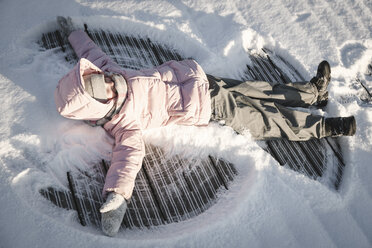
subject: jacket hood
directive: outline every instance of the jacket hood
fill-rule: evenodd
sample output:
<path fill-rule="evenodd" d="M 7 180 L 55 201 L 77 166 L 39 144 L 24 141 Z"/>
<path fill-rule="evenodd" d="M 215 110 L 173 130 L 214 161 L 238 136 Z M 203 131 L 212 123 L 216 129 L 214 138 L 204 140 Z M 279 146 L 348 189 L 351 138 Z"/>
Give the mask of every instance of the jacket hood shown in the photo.
<path fill-rule="evenodd" d="M 84 89 L 83 76 L 93 73 L 103 73 L 102 70 L 86 59 L 81 58 L 71 71 L 60 80 L 55 91 L 55 101 L 58 112 L 63 116 L 67 118 L 79 120 L 90 120 L 95 121 L 105 116 L 113 106 L 114 102 L 113 100 L 106 103 L 101 103 L 90 96 Z"/>

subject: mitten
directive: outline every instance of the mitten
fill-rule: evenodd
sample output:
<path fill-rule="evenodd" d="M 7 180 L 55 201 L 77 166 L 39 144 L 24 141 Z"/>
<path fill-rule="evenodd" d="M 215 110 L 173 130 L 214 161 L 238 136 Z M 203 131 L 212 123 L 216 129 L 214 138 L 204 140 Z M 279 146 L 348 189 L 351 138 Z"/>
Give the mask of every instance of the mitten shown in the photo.
<path fill-rule="evenodd" d="M 72 19 L 69 17 L 66 18 L 61 16 L 58 16 L 57 18 L 57 22 L 61 28 L 62 31 L 65 36 L 67 37 L 71 34 L 70 33 L 77 29 L 73 26 Z"/>
<path fill-rule="evenodd" d="M 123 196 L 114 192 L 113 192 L 108 195 L 106 202 L 102 205 L 100 209 L 101 215 L 101 222 L 102 230 L 107 236 L 111 236 L 112 237 L 116 235 L 120 227 L 124 217 L 127 207 L 127 203 Z"/>

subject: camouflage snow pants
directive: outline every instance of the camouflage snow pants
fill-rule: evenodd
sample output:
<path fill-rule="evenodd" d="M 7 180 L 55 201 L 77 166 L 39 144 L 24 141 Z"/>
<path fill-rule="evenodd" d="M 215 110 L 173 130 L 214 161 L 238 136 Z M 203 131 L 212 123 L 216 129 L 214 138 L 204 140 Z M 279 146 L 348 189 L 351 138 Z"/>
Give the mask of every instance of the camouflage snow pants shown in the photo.
<path fill-rule="evenodd" d="M 254 139 L 259 140 L 264 140 L 280 138 L 286 138 L 293 141 L 300 141 L 307 140 L 311 138 L 323 138 L 325 135 L 325 118 L 319 115 L 312 115 L 309 110 L 305 108 L 316 103 L 318 96 L 318 92 L 315 86 L 307 82 L 290 83 L 286 84 L 272 83 L 261 81 L 241 81 L 215 77 L 207 74 L 210 85 L 212 112 L 211 121 L 224 121 L 226 125 L 230 126 L 238 133 L 248 130 Z M 303 109 L 297 109 L 294 107 L 303 107 Z"/>

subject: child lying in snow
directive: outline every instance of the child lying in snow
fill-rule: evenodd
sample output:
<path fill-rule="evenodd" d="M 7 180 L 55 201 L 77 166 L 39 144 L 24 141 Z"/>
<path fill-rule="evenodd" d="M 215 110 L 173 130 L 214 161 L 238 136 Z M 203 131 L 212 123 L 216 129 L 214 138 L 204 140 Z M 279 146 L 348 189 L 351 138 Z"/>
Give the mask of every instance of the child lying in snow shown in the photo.
<path fill-rule="evenodd" d="M 136 176 L 141 167 L 145 152 L 142 136 L 142 130 L 171 124 L 205 126 L 211 121 L 223 121 L 239 133 L 248 129 L 254 139 L 261 140 L 279 138 L 286 138 L 290 140 L 299 141 L 330 136 L 354 135 L 356 128 L 355 117 L 326 118 L 287 107 L 307 107 L 313 105 L 323 106 L 327 103 L 328 95 L 327 89 L 331 76 L 330 65 L 325 61 L 319 64 L 317 75 L 309 82 L 281 84 L 272 84 L 261 81 L 252 83 L 229 79 L 224 79 L 205 74 L 199 64 L 193 60 L 170 61 L 154 68 L 135 71 L 121 68 L 97 47 L 84 31 L 74 29 L 70 19 L 58 17 L 57 20 L 80 60 L 74 68 L 59 81 L 55 94 L 57 109 L 62 116 L 73 119 L 84 120 L 91 125 L 103 127 L 115 140 L 110 168 L 107 174 L 102 196 L 107 199 L 100 209 L 102 216 L 102 230 L 106 235 L 113 236 L 117 233 L 127 208 L 127 202 L 131 197 Z"/>

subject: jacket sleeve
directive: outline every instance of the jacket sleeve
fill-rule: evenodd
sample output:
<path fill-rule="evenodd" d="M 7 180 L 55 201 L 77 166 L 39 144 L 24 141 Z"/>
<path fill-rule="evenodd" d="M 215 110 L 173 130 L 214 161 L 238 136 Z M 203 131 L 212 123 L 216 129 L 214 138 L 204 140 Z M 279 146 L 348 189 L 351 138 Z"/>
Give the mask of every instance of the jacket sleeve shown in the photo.
<path fill-rule="evenodd" d="M 108 171 L 106 176 L 104 188 L 102 193 L 104 198 L 105 198 L 108 192 L 115 192 L 121 194 L 128 201 L 132 195 L 133 190 L 136 176 L 140 169 L 141 169 L 142 163 L 145 153 L 144 143 L 142 138 L 142 134 L 141 130 L 126 130 L 121 133 L 115 137 L 115 143 L 112 156 L 111 165 Z"/>
<path fill-rule="evenodd" d="M 204 84 L 209 84 L 205 73 L 201 66 L 194 60 L 190 59 L 179 61 L 170 60 L 160 65 L 155 68 L 159 71 L 162 82 L 171 83 L 175 82 L 180 83 L 188 82 L 191 79 L 197 79 Z"/>
<path fill-rule="evenodd" d="M 120 67 L 94 43 L 86 33 L 82 30 L 78 30 L 71 33 L 68 38 L 71 45 L 79 58 L 85 58 L 91 62 L 104 71 L 109 68 L 112 70 L 113 66 L 119 70 L 120 70 Z"/>

